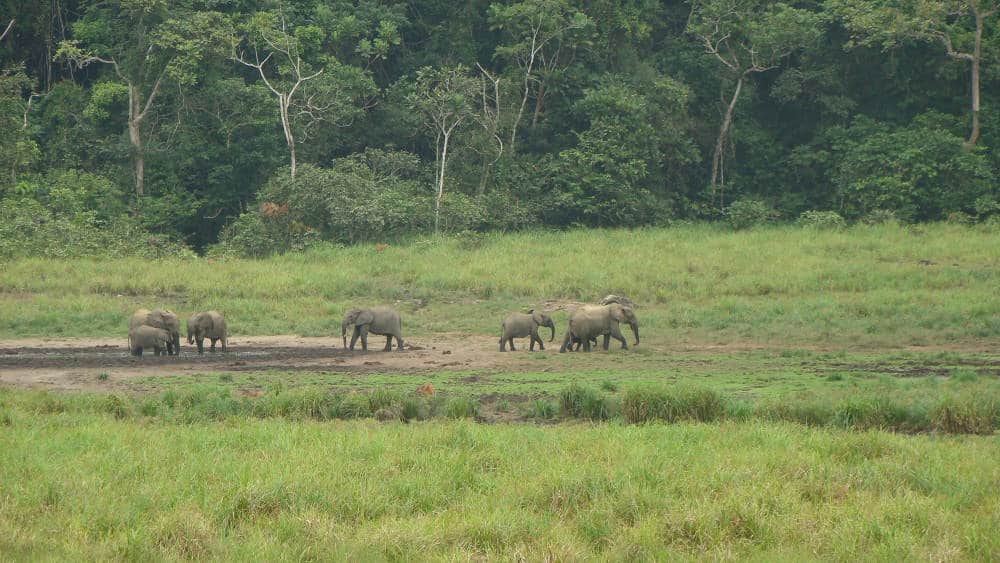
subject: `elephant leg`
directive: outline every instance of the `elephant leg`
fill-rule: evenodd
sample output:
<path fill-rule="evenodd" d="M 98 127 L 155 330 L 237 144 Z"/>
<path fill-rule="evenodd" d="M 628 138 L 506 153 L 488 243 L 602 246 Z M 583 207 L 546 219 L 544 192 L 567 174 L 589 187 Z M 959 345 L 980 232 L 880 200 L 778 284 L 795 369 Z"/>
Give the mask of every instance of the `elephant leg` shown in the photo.
<path fill-rule="evenodd" d="M 627 341 L 617 326 L 611 326 L 610 336 L 621 342 L 622 346 L 620 347 L 623 349 L 628 349 Z M 609 342 L 609 335 L 605 335 L 605 343 L 606 349 Z"/>
<path fill-rule="evenodd" d="M 588 337 L 582 337 L 581 340 L 583 344 L 583 348 L 585 352 L 590 352 L 591 350 L 590 338 Z"/>
<path fill-rule="evenodd" d="M 200 355 L 204 353 L 204 337 L 200 335 L 196 335 L 196 343 L 198 351 L 199 356 Z"/>
<path fill-rule="evenodd" d="M 509 346 L 511 351 L 516 351 L 514 344 L 514 338 L 512 337 L 510 338 L 509 339 Z"/>
<path fill-rule="evenodd" d="M 387 351 L 385 352 L 391 351 L 392 347 L 392 335 L 387 335 L 387 341 L 383 351 Z"/>
<path fill-rule="evenodd" d="M 566 335 L 565 333 L 564 340 L 559 351 L 561 353 L 565 353 L 568 348 L 572 349 L 573 342 L 573 338 L 571 330 L 567 330 Z"/>
<path fill-rule="evenodd" d="M 367 325 L 362 325 L 364 326 L 358 327 L 358 330 L 362 345 L 362 351 L 368 352 L 368 347 L 367 343 L 369 330 Z"/>
<path fill-rule="evenodd" d="M 529 334 L 529 351 L 533 352 L 535 347 L 536 335 L 537 335 L 536 331 L 531 331 Z"/>
<path fill-rule="evenodd" d="M 501 352 L 505 352 L 506 350 L 506 336 L 502 336 L 500 340 L 499 341 L 499 351 Z"/>
<path fill-rule="evenodd" d="M 397 351 L 402 353 L 403 349 L 403 341 L 401 337 L 402 336 L 397 335 L 395 336 L 397 343 Z"/>
<path fill-rule="evenodd" d="M 603 349 L 606 351 L 610 350 L 609 349 L 610 339 L 610 335 L 608 334 L 604 334 L 603 337 Z"/>
<path fill-rule="evenodd" d="M 133 355 L 137 357 L 142 357 L 143 351 L 142 347 L 135 347 L 133 351 Z"/>
<path fill-rule="evenodd" d="M 222 352 L 226 352 L 227 350 L 228 338 L 224 335 L 221 339 L 221 348 Z"/>
<path fill-rule="evenodd" d="M 218 339 L 219 338 L 213 338 L 209 339 L 211 340 L 210 350 L 211 352 L 215 352 L 216 343 Z"/>

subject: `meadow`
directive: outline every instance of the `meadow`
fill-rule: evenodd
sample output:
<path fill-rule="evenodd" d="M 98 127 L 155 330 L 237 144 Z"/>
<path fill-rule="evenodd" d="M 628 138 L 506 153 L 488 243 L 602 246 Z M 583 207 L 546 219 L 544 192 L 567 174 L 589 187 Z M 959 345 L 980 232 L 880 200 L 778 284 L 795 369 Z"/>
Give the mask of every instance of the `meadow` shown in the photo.
<path fill-rule="evenodd" d="M 399 308 L 413 340 L 483 346 L 481 367 L 447 366 L 392 370 L 379 353 L 362 356 L 361 370 L 329 365 L 256 371 L 216 363 L 172 373 L 168 362 L 150 374 L 129 368 L 69 370 L 69 376 L 88 382 L 85 393 L 0 386 L 0 560 L 74 559 L 463 560 L 735 560 L 990 560 L 1000 558 L 1000 443 L 994 433 L 1000 426 L 1000 234 L 980 226 L 887 224 L 831 232 L 781 226 L 738 233 L 704 225 L 630 231 L 466 235 L 390 246 L 327 247 L 267 260 L 16 260 L 0 265 L 0 349 L 16 349 L 19 337 L 119 338 L 132 308 L 166 306 L 182 314 L 209 307 L 226 311 L 234 337 L 274 334 L 336 335 L 344 308 L 357 303 L 390 303 Z M 499 321 L 506 311 L 597 300 L 611 292 L 637 301 L 643 342 L 630 350 L 569 354 L 494 351 Z M 428 382 L 436 391 L 427 397 L 414 392 Z M 557 337 L 563 332 L 565 313 L 559 310 Z"/>

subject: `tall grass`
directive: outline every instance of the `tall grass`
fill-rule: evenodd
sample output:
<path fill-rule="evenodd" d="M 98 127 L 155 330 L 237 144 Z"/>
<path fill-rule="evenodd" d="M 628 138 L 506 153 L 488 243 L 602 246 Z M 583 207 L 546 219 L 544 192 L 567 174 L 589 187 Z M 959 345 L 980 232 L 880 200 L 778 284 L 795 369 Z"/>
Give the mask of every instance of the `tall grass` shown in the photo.
<path fill-rule="evenodd" d="M 322 247 L 305 253 L 260 260 L 55 260 L 21 259 L 4 264 L 0 272 L 0 336 L 59 334 L 86 336 L 120 335 L 127 313 L 137 306 L 167 306 L 182 313 L 214 307 L 227 312 L 235 334 L 299 333 L 331 334 L 345 306 L 362 302 L 399 302 L 411 330 L 432 331 L 459 329 L 494 334 L 502 312 L 551 300 L 593 301 L 608 293 L 623 293 L 642 304 L 643 325 L 661 334 L 771 340 L 914 343 L 1000 336 L 1000 305 L 994 291 L 1000 283 L 1000 234 L 986 228 L 936 224 L 907 227 L 891 225 L 853 227 L 844 231 L 821 231 L 791 227 L 776 227 L 736 233 L 705 225 L 632 231 L 606 230 L 488 235 L 475 247 L 450 238 L 414 242 L 377 251 L 374 246 Z"/>
<path fill-rule="evenodd" d="M 910 436 L 811 428 L 781 423 L 524 426 L 454 422 L 378 424 L 372 421 L 291 422 L 282 418 L 259 420 L 236 417 L 222 422 L 142 423 L 91 412 L 35 413 L 17 403 L 7 406 L 15 421 L 0 431 L 0 553 L 3 559 L 247 560 L 326 559 L 379 560 L 476 559 L 641 560 L 735 559 L 992 560 L 1000 556 L 997 468 L 1000 443 L 993 438 Z"/>

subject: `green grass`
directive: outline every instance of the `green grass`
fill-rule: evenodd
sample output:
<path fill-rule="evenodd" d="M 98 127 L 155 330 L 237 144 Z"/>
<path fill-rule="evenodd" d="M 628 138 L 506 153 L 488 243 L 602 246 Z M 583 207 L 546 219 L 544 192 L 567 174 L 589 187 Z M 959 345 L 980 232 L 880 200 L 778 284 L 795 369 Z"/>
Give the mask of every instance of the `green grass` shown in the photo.
<path fill-rule="evenodd" d="M 989 339 L 1000 336 L 1000 234 L 987 228 L 936 224 L 917 226 L 859 226 L 843 231 L 821 231 L 791 227 L 775 227 L 735 233 L 706 225 L 659 229 L 489 235 L 474 249 L 450 238 L 414 242 L 377 252 L 373 246 L 325 247 L 307 253 L 262 260 L 59 260 L 19 259 L 0 266 L 0 337 L 49 335 L 76 336 L 121 336 L 129 313 L 139 306 L 171 308 L 182 314 L 210 308 L 225 311 L 234 335 L 286 334 L 327 335 L 336 333 L 343 310 L 356 303 L 394 303 L 401 309 L 410 335 L 449 331 L 496 334 L 503 313 L 556 300 L 594 301 L 608 293 L 624 293 L 639 302 L 643 332 L 678 342 L 750 341 L 859 346 L 915 345 Z"/>
<path fill-rule="evenodd" d="M 72 411 L 36 413 L 9 399 L 3 409 L 14 421 L 0 430 L 0 554 L 4 560 L 61 559 L 385 559 L 400 560 L 501 558 L 604 559 L 764 559 L 991 560 L 1000 556 L 997 460 L 1000 444 L 995 438 L 922 436 L 816 429 L 798 425 L 759 422 L 625 426 L 605 423 L 549 426 L 477 424 L 463 421 L 426 423 L 322 422 L 229 418 L 221 422 L 143 423 L 117 419 L 111 406 L 106 414 Z"/>

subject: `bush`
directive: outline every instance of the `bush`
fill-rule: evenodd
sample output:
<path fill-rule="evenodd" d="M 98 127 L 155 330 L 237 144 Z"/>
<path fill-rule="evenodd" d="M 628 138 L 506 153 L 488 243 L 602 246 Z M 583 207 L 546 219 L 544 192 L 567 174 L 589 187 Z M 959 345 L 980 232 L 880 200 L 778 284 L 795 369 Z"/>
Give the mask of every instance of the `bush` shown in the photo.
<path fill-rule="evenodd" d="M 639 423 L 654 420 L 673 422 L 681 420 L 692 420 L 706 422 L 723 418 L 726 414 L 726 404 L 719 393 L 711 389 L 695 387 L 681 387 L 673 388 L 648 386 L 632 388 L 626 391 L 622 401 L 622 414 L 628 423 Z"/>
<path fill-rule="evenodd" d="M 352 392 L 343 398 L 336 407 L 333 412 L 339 418 L 345 419 L 366 418 L 372 416 L 370 397 L 356 392 Z"/>
<path fill-rule="evenodd" d="M 1000 424 L 1000 403 L 994 398 L 969 393 L 959 396 L 950 396 L 943 399 L 938 403 L 931 414 L 931 422 L 933 429 L 940 432 L 960 434 L 979 434 L 990 435 Z"/>
<path fill-rule="evenodd" d="M 726 217 L 733 228 L 737 230 L 741 230 L 768 223 L 774 214 L 774 210 L 768 205 L 762 201 L 751 199 L 741 199 L 731 204 L 726 210 Z"/>
<path fill-rule="evenodd" d="M 813 211 L 804 211 L 797 219 L 796 224 L 805 227 L 826 230 L 838 230 L 846 227 L 846 220 L 836 212 L 832 211 Z"/>
<path fill-rule="evenodd" d="M 545 400 L 539 399 L 529 403 L 524 412 L 524 416 L 527 418 L 543 420 L 549 420 L 554 419 L 557 413 L 557 407 L 553 402 Z"/>
<path fill-rule="evenodd" d="M 863 397 L 847 399 L 835 407 L 832 420 L 835 425 L 856 430 L 863 430 L 874 429 L 904 431 L 917 431 L 926 429 L 929 425 L 926 411 L 916 407 L 908 407 L 897 402 L 889 397 Z"/>
<path fill-rule="evenodd" d="M 894 211 L 885 209 L 874 209 L 862 216 L 860 220 L 862 224 L 869 225 L 893 224 L 899 222 L 897 217 Z"/>
<path fill-rule="evenodd" d="M 449 400 L 445 405 L 443 413 L 445 417 L 454 419 L 463 418 L 469 418 L 476 419 L 480 417 L 480 408 L 479 403 L 475 399 L 464 397 L 457 397 Z"/>
<path fill-rule="evenodd" d="M 565 416 L 576 418 L 583 418 L 596 421 L 605 420 L 611 417 L 614 409 L 611 404 L 594 389 L 574 383 L 560 393 L 559 402 L 561 413 Z"/>

